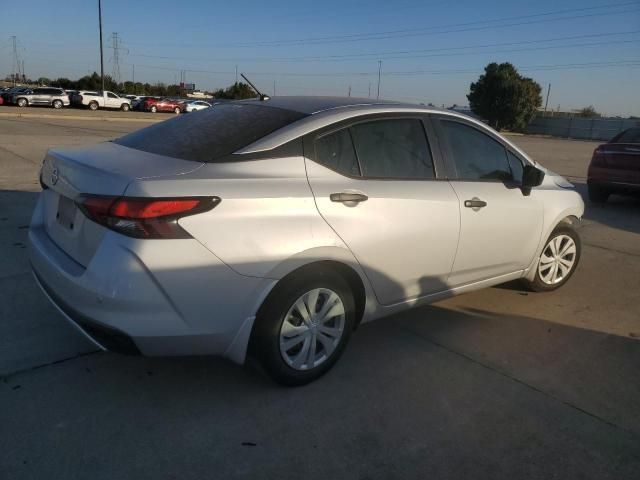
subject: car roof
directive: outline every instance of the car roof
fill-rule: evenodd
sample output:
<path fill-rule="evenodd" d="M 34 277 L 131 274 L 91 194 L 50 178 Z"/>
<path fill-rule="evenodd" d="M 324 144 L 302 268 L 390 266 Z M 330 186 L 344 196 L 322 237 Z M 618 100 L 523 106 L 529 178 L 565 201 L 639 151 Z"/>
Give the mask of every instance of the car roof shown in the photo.
<path fill-rule="evenodd" d="M 414 106 L 420 107 L 412 104 L 404 104 L 400 102 L 387 100 L 376 100 L 368 98 L 325 96 L 277 96 L 264 100 L 256 99 L 242 100 L 241 103 L 253 104 L 285 109 L 311 115 L 322 112 L 339 108 L 361 106 L 364 108 L 376 105 Z"/>

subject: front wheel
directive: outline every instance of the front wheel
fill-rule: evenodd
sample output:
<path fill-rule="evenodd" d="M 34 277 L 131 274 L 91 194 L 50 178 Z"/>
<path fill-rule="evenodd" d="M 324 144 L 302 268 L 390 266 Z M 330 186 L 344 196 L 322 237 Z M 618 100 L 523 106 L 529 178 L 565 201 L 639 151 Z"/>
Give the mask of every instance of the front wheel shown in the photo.
<path fill-rule="evenodd" d="M 156 113 L 157 111 L 157 107 L 155 106 L 151 106 L 150 108 L 150 112 L 152 113 Z"/>
<path fill-rule="evenodd" d="M 52 104 L 53 108 L 56 109 L 61 109 L 63 106 L 63 104 L 61 100 L 54 100 Z"/>
<path fill-rule="evenodd" d="M 21 98 L 17 100 L 17 106 L 20 107 L 25 107 L 28 105 L 28 101 L 24 98 Z"/>
<path fill-rule="evenodd" d="M 126 103 L 125 103 L 121 105 L 121 110 L 125 112 L 128 112 L 130 109 L 130 105 Z"/>
<path fill-rule="evenodd" d="M 178 107 L 177 106 L 174 110 L 175 115 L 176 114 L 180 114 L 181 113 L 181 109 Z"/>
<path fill-rule="evenodd" d="M 306 384 L 320 377 L 332 367 L 338 359 L 346 346 L 355 322 L 355 303 L 353 294 L 347 282 L 333 270 L 323 269 L 302 273 L 283 281 L 269 297 L 260 310 L 256 319 L 256 325 L 252 334 L 252 348 L 268 373 L 277 382 L 286 385 L 293 386 Z"/>
<path fill-rule="evenodd" d="M 534 291 L 549 291 L 557 289 L 566 283 L 573 274 L 579 262 L 581 254 L 581 241 L 577 232 L 571 227 L 567 225 L 560 225 L 554 230 L 547 241 L 537 262 L 535 275 L 533 280 L 527 282 L 530 289 Z"/>

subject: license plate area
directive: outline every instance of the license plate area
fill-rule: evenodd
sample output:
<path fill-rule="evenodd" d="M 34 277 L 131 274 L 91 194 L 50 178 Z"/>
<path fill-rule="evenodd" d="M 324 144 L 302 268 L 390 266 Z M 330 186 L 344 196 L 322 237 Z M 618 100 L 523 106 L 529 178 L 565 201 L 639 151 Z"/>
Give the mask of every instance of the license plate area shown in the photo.
<path fill-rule="evenodd" d="M 74 222 L 77 208 L 75 202 L 68 198 L 64 196 L 59 196 L 58 207 L 56 218 L 57 222 L 66 229 L 73 230 L 74 226 Z"/>

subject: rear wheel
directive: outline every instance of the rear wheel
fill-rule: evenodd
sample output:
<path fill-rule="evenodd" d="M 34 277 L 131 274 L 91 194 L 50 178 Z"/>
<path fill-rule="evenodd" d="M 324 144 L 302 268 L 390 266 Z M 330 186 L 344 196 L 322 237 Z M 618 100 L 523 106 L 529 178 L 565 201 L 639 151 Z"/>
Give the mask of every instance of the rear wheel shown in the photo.
<path fill-rule="evenodd" d="M 63 106 L 63 104 L 61 100 L 54 100 L 52 103 L 53 108 L 56 109 L 61 109 Z"/>
<path fill-rule="evenodd" d="M 336 362 L 346 346 L 355 322 L 355 300 L 348 284 L 341 276 L 329 269 L 318 269 L 283 280 L 261 308 L 256 319 L 256 326 L 252 334 L 252 347 L 264 367 L 272 378 L 279 383 L 291 386 L 306 384 L 316 379 L 328 371 Z"/>
<path fill-rule="evenodd" d="M 17 101 L 17 106 L 20 107 L 24 107 L 28 106 L 28 102 L 27 99 L 23 98 L 19 98 Z"/>
<path fill-rule="evenodd" d="M 534 291 L 549 291 L 557 289 L 566 283 L 573 274 L 579 262 L 581 253 L 581 241 L 579 236 L 575 230 L 571 227 L 563 224 L 557 227 L 552 233 L 547 241 L 537 262 L 534 280 L 527 282 L 530 289 Z"/>
<path fill-rule="evenodd" d="M 98 110 L 99 106 L 97 102 L 95 101 L 91 101 L 88 106 L 90 110 L 94 111 Z"/>
<path fill-rule="evenodd" d="M 181 109 L 178 107 L 177 106 L 174 110 L 175 115 L 176 114 L 180 114 L 181 113 Z"/>
<path fill-rule="evenodd" d="M 130 109 L 130 105 L 127 103 L 123 103 L 121 106 L 121 110 L 125 112 L 129 111 Z"/>
<path fill-rule="evenodd" d="M 153 104 L 150 108 L 150 112 L 152 113 L 156 113 L 157 111 L 157 107 L 154 105 Z"/>
<path fill-rule="evenodd" d="M 589 184 L 588 187 L 588 192 L 589 200 L 594 203 L 605 203 L 610 195 L 609 191 L 601 187 Z"/>

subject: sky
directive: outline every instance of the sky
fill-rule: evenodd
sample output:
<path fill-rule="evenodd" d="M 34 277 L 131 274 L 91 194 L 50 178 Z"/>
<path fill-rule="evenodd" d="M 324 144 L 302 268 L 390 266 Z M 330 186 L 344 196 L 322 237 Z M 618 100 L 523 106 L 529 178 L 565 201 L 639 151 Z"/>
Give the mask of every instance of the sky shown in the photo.
<path fill-rule="evenodd" d="M 308 0 L 220 2 L 197 0 L 182 3 L 175 0 L 102 0 L 105 74 L 113 73 L 112 33 L 116 31 L 120 40 L 119 63 L 121 80 L 173 83 L 180 81 L 183 70 L 186 81 L 205 91 L 233 84 L 236 68 L 247 75 L 264 93 L 282 95 L 328 95 L 377 96 L 379 67 L 381 98 L 441 105 L 466 105 L 469 88 L 489 62 L 512 62 L 520 72 L 541 84 L 545 96 L 550 83 L 549 108 L 567 110 L 593 105 L 600 113 L 624 116 L 640 114 L 640 0 L 483 0 L 402 0 L 382 1 L 344 0 Z M 13 35 L 17 40 L 17 52 L 28 77 L 76 78 L 99 69 L 99 52 L 97 0 L 30 0 L 26 3 L 5 1 L 0 14 L 0 76 L 13 72 Z"/>

